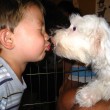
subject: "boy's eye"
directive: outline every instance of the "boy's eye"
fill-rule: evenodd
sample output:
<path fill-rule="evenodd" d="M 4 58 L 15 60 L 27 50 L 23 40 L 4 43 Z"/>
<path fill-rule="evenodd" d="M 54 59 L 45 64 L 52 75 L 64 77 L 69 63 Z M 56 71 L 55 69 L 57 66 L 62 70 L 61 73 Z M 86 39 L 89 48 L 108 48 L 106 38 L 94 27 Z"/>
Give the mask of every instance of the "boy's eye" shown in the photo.
<path fill-rule="evenodd" d="M 43 32 L 42 29 L 38 29 L 40 30 L 38 31 L 42 33 Z"/>
<path fill-rule="evenodd" d="M 76 29 L 76 27 L 73 27 L 73 31 L 77 30 Z"/>

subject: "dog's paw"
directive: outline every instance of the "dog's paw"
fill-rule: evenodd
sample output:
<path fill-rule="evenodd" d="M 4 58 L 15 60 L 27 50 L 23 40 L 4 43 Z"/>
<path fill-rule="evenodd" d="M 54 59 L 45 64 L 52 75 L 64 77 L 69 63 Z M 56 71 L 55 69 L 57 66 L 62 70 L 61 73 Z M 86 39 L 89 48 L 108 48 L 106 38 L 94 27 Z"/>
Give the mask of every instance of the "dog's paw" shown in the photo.
<path fill-rule="evenodd" d="M 81 89 L 77 91 L 77 93 L 75 99 L 76 104 L 77 103 L 82 107 L 90 107 L 100 100 L 101 98 L 101 96 L 99 92 L 98 93 L 96 89 L 95 91 L 95 87 L 94 89 L 89 87 L 85 87 Z"/>

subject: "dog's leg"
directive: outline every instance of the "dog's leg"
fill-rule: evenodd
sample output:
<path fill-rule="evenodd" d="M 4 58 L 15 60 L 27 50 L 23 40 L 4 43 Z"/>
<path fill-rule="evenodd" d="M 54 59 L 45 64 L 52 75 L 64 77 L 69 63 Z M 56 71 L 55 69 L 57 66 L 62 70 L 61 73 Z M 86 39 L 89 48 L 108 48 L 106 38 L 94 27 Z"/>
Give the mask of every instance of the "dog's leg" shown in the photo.
<path fill-rule="evenodd" d="M 89 107 L 93 105 L 97 102 L 102 99 L 103 95 L 102 97 L 103 93 L 103 86 L 104 88 L 103 83 L 100 82 L 102 81 L 96 80 L 95 81 L 90 83 L 82 88 L 81 88 L 78 90 L 75 98 L 77 99 L 75 99 L 77 104 L 78 102 L 80 106 L 85 107 Z"/>

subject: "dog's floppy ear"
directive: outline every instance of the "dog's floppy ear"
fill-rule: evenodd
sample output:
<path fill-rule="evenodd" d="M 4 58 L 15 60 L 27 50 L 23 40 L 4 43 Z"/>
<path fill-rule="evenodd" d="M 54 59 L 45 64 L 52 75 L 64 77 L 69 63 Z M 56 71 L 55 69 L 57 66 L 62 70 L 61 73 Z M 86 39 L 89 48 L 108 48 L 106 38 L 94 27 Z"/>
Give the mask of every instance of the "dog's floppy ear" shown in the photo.
<path fill-rule="evenodd" d="M 99 44 L 103 50 L 105 47 L 105 45 L 108 45 L 108 41 L 110 45 L 110 29 L 109 25 L 106 21 L 105 19 L 100 17 L 99 19 L 99 23 L 98 27 L 96 31 L 97 34 L 96 39 Z"/>
<path fill-rule="evenodd" d="M 105 21 L 106 20 L 102 18 L 103 20 L 104 21 L 102 21 L 100 26 L 103 27 L 101 29 L 103 33 L 101 37 L 102 37 L 101 44 L 101 49 L 102 47 L 103 54 L 106 58 L 109 64 L 110 64 L 110 28 L 109 24 Z M 104 50 L 105 51 L 103 51 L 103 50 Z"/>
<path fill-rule="evenodd" d="M 96 30 L 96 35 L 94 39 L 94 43 L 93 46 L 94 44 L 94 49 L 95 53 L 100 55 L 101 57 L 105 56 L 108 60 L 109 62 L 110 60 L 110 29 L 109 25 L 106 21 L 105 19 L 100 17 L 99 20 L 99 24 L 97 29 Z"/>

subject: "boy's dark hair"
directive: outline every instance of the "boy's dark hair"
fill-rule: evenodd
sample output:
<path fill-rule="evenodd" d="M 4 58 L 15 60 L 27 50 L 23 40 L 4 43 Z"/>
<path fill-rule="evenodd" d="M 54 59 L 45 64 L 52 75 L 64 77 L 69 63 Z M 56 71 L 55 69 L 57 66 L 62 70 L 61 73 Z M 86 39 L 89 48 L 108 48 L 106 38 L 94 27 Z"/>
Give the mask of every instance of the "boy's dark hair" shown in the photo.
<path fill-rule="evenodd" d="M 18 24 L 23 17 L 24 13 L 25 15 L 26 8 L 32 5 L 34 5 L 40 8 L 38 9 L 41 9 L 42 13 L 44 13 L 44 9 L 41 3 L 37 0 L 0 0 L 0 30 L 3 29 L 7 28 L 11 30 L 13 32 L 14 29 Z"/>

